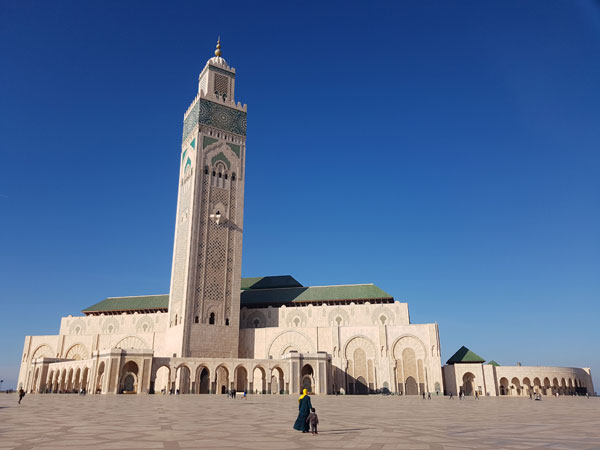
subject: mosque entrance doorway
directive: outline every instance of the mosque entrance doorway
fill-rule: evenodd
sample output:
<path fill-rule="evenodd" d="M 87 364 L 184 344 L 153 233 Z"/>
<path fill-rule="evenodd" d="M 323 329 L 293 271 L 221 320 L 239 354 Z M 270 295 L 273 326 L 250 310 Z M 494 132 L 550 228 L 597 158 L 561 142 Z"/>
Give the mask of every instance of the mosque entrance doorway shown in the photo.
<path fill-rule="evenodd" d="M 285 389 L 283 371 L 277 367 L 272 370 L 271 375 L 271 393 L 276 394 L 283 393 L 284 389 Z"/>
<path fill-rule="evenodd" d="M 229 384 L 229 374 L 227 368 L 223 366 L 219 366 L 216 371 L 216 392 L 221 392 L 219 393 L 224 394 L 230 389 Z"/>
<path fill-rule="evenodd" d="M 129 374 L 125 376 L 123 384 L 123 391 L 126 392 L 134 392 L 135 380 L 133 374 Z"/>
<path fill-rule="evenodd" d="M 418 395 L 418 388 L 416 380 L 412 377 L 408 377 L 406 380 L 405 386 L 406 390 L 405 395 Z"/>
<path fill-rule="evenodd" d="M 367 383 L 363 376 L 361 376 L 357 378 L 356 387 L 356 391 L 355 393 L 359 395 L 364 395 L 368 394 L 368 390 Z"/>
<path fill-rule="evenodd" d="M 247 390 L 248 377 L 247 372 L 245 368 L 241 366 L 239 366 L 236 371 L 236 391 L 241 392 L 243 392 Z"/>
<path fill-rule="evenodd" d="M 201 394 L 209 394 L 210 386 L 210 377 L 208 369 L 205 366 L 200 373 L 199 392 Z"/>
<path fill-rule="evenodd" d="M 138 365 L 133 361 L 128 361 L 124 366 L 122 371 L 121 393 L 136 393 L 137 389 L 136 383 L 138 372 Z"/>
<path fill-rule="evenodd" d="M 468 372 L 464 374 L 463 379 L 463 391 L 466 396 L 472 396 L 474 393 L 474 380 L 475 376 L 472 373 Z"/>
<path fill-rule="evenodd" d="M 314 385 L 313 370 L 311 364 L 307 364 L 302 368 L 301 375 L 301 389 L 306 389 L 310 393 L 314 392 L 313 389 Z"/>
<path fill-rule="evenodd" d="M 500 380 L 500 395 L 510 395 L 510 392 L 508 384 L 508 379 L 504 377 L 503 376 Z"/>

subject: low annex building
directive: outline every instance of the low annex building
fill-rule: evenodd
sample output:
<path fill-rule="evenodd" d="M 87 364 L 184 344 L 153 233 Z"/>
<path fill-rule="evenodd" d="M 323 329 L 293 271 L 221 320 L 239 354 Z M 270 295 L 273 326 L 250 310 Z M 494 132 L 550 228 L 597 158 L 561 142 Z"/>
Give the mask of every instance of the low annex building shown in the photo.
<path fill-rule="evenodd" d="M 413 395 L 429 392 L 440 394 L 454 392 L 464 385 L 464 391 L 519 392 L 509 373 L 508 369 L 483 365 L 483 362 L 456 361 L 446 366 L 442 377 L 438 324 L 411 324 L 407 304 L 396 301 L 392 296 L 373 284 L 322 286 L 305 286 L 290 276 L 241 278 L 246 145 L 247 106 L 235 101 L 236 72 L 221 56 L 220 41 L 213 57 L 208 60 L 198 78 L 198 93 L 184 114 L 171 278 L 169 294 L 108 298 L 83 310 L 84 316 L 62 318 L 58 336 L 26 336 L 17 386 L 29 392 L 71 392 L 83 389 L 91 393 L 142 393 L 167 392 L 215 394 L 233 390 L 261 393 L 299 393 L 303 387 L 316 394 L 348 393 L 359 394 L 384 391 Z M 593 393 L 591 379 L 584 379 L 580 369 L 574 369 L 573 382 Z M 518 378 L 521 387 L 526 379 Z"/>
<path fill-rule="evenodd" d="M 590 368 L 549 367 L 539 366 L 502 366 L 493 360 L 486 364 L 484 359 L 467 348 L 463 346 L 449 359 L 443 368 L 444 384 L 447 394 L 457 395 L 461 392 L 468 396 L 473 394 L 492 396 L 506 395 L 513 396 L 548 395 L 583 395 L 587 393 L 594 393 Z"/>

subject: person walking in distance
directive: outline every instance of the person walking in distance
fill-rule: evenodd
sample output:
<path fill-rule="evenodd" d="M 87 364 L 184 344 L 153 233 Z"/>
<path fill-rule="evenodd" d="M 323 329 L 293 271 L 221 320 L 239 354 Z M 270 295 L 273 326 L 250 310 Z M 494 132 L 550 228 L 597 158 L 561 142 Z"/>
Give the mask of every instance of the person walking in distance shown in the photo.
<path fill-rule="evenodd" d="M 307 389 L 303 389 L 303 394 L 298 398 L 299 406 L 299 411 L 298 416 L 294 424 L 293 428 L 304 433 L 309 432 L 309 424 L 307 419 L 312 409 L 311 399 L 308 393 Z"/>
<path fill-rule="evenodd" d="M 21 402 L 25 395 L 25 392 L 23 388 L 22 388 L 20 389 L 19 390 L 19 397 L 18 404 L 21 404 Z"/>

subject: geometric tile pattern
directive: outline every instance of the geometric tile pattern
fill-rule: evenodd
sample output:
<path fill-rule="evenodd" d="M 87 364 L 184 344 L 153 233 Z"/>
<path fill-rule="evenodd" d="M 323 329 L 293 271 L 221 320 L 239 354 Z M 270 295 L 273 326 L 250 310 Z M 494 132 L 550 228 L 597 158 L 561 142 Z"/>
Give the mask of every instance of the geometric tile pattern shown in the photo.
<path fill-rule="evenodd" d="M 129 395 L 97 395 L 51 394 L 27 395 L 20 406 L 15 395 L 4 395 L 0 396 L 0 449 L 39 450 L 72 449 L 116 450 L 121 449 L 166 449 L 170 450 L 200 448 L 242 449 L 267 449 L 344 448 L 381 450 L 398 449 L 462 450 L 467 449 L 600 449 L 600 399 L 580 397 L 546 397 L 541 401 L 514 398 L 450 399 L 436 396 L 430 401 L 418 397 L 346 396 L 312 396 L 320 421 L 318 437 L 291 429 L 297 413 L 297 399 L 291 396 L 259 395 L 231 400 L 221 395 Z"/>
<path fill-rule="evenodd" d="M 185 141 L 188 136 L 198 123 L 214 127 L 219 129 L 225 131 L 244 136 L 246 135 L 246 112 L 237 110 L 211 101 L 200 98 L 195 104 L 185 119 L 184 123 L 182 140 Z"/>

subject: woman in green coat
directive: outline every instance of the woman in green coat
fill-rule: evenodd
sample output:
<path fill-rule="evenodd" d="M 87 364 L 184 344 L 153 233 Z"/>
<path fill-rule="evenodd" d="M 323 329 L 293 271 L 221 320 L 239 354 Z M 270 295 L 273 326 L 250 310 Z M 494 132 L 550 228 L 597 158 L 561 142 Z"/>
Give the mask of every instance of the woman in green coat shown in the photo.
<path fill-rule="evenodd" d="M 299 431 L 305 432 L 309 432 L 309 425 L 307 421 L 308 415 L 310 414 L 312 407 L 310 396 L 306 395 L 308 394 L 307 389 L 303 389 L 303 393 L 299 398 L 299 413 L 297 418 L 294 424 L 293 428 Z"/>

